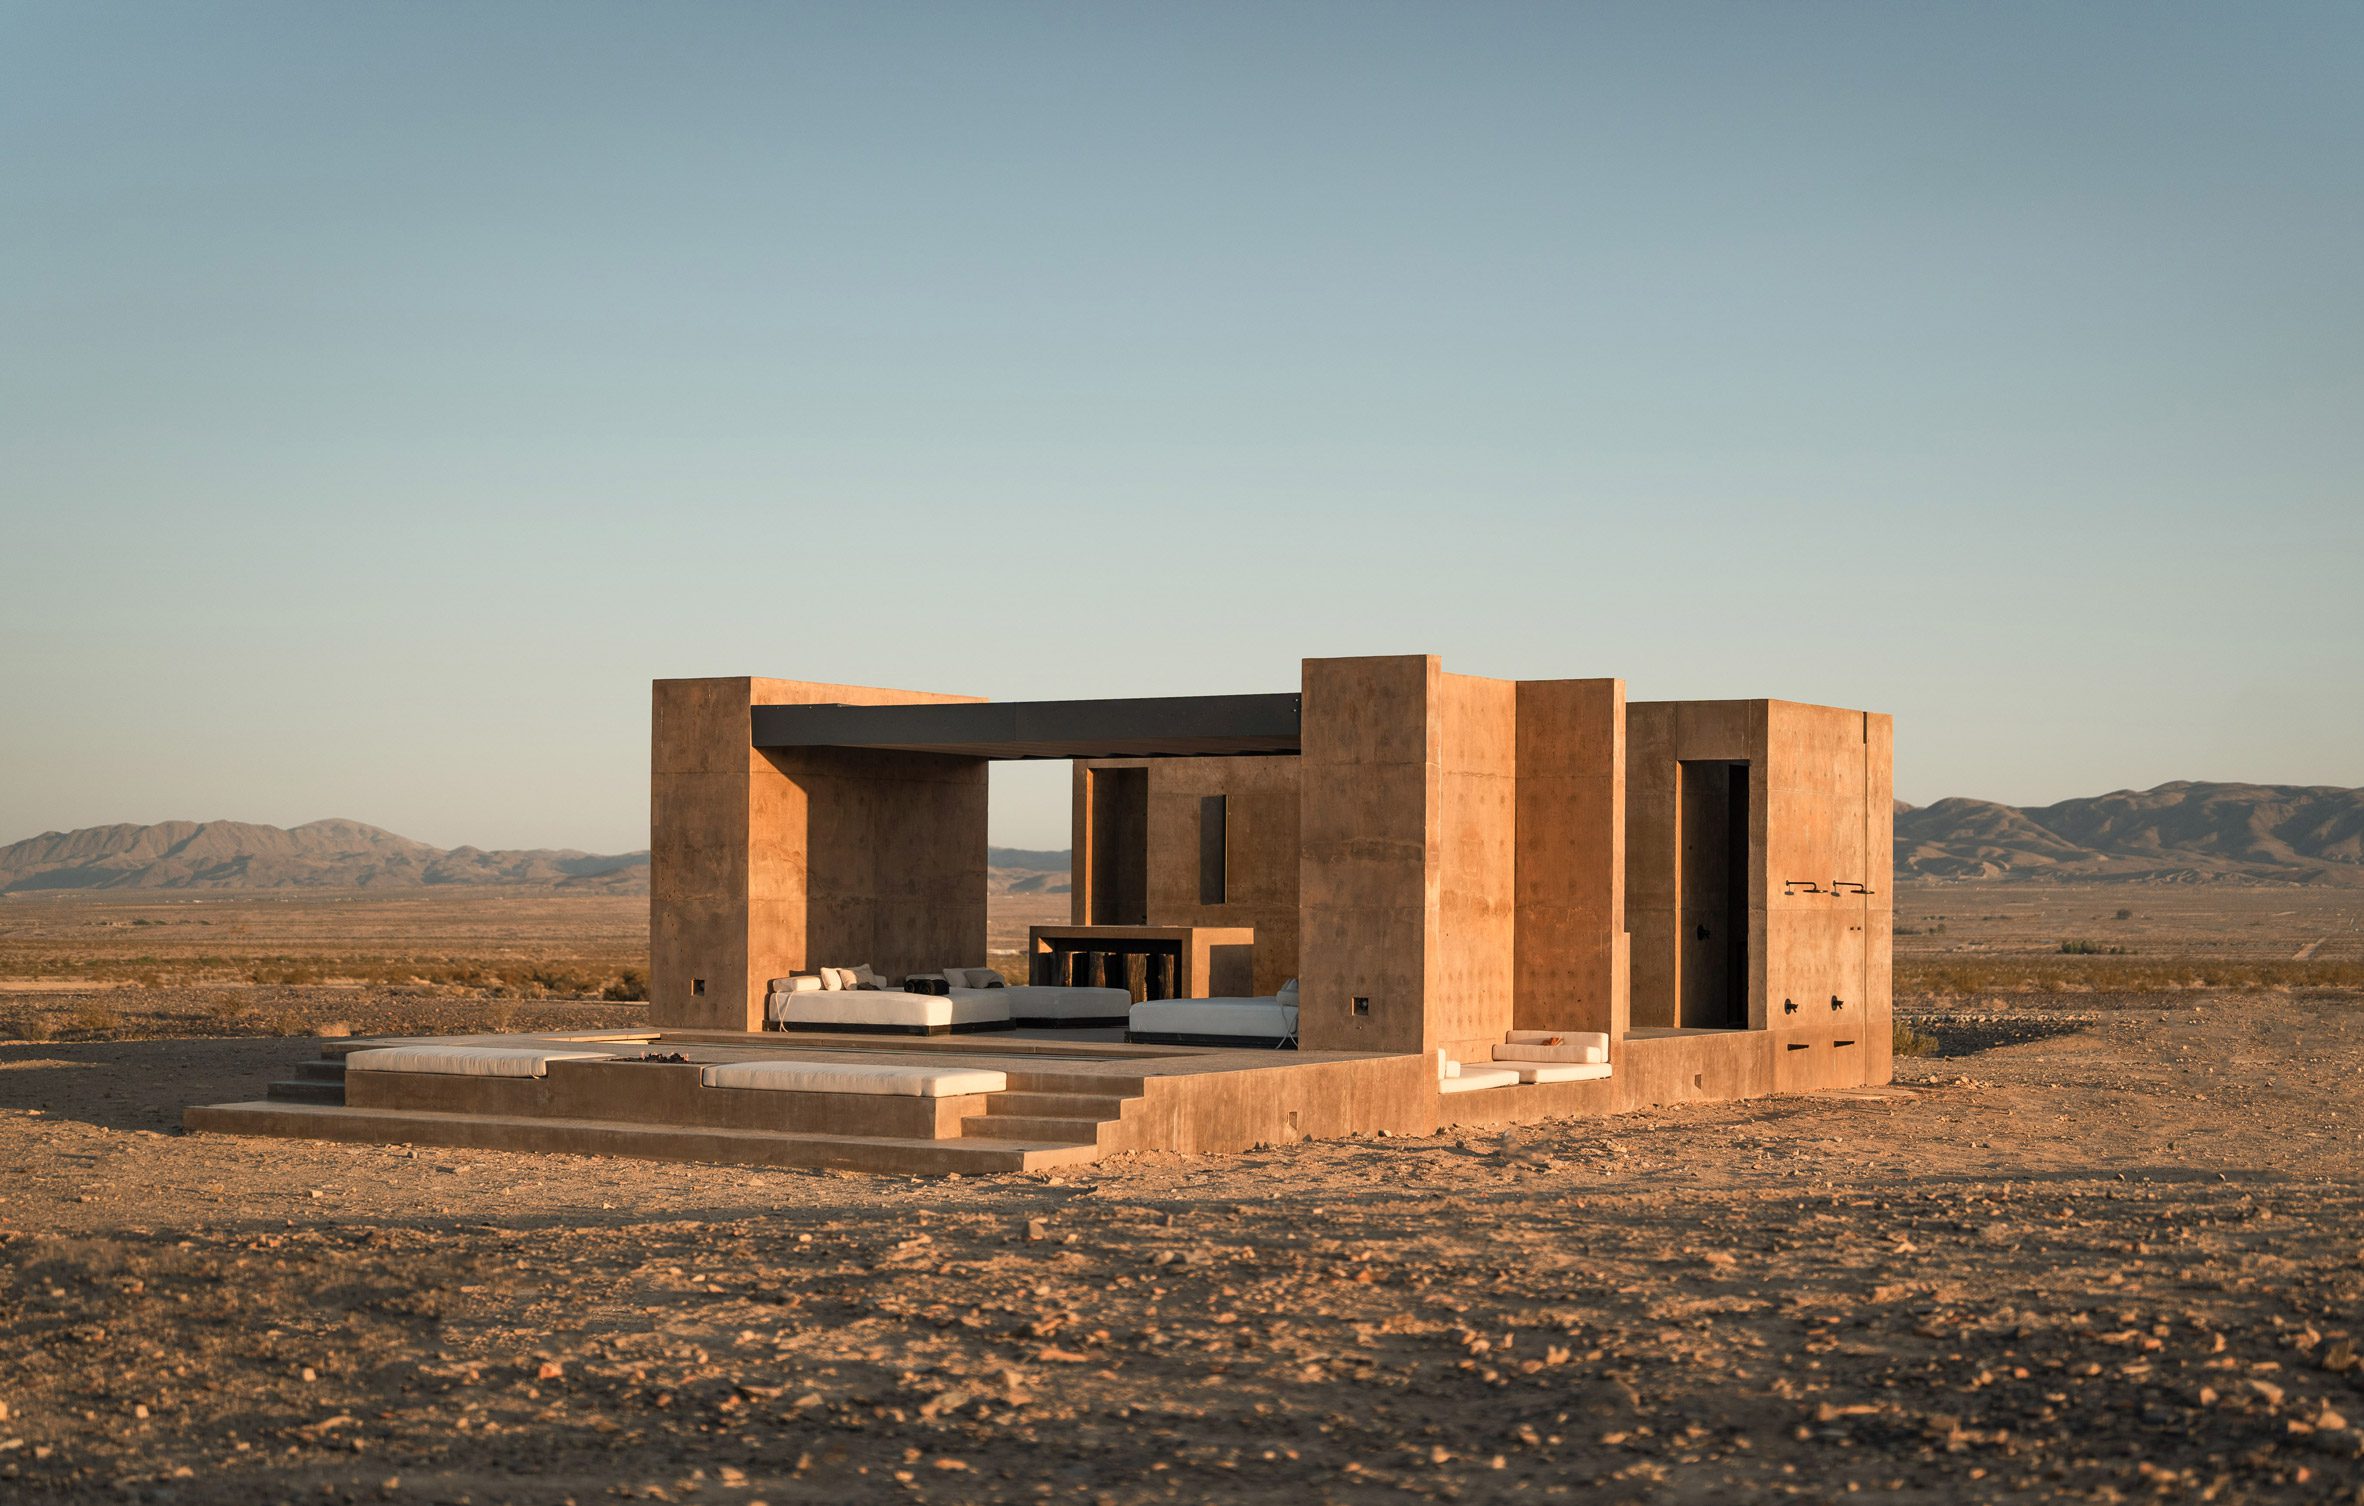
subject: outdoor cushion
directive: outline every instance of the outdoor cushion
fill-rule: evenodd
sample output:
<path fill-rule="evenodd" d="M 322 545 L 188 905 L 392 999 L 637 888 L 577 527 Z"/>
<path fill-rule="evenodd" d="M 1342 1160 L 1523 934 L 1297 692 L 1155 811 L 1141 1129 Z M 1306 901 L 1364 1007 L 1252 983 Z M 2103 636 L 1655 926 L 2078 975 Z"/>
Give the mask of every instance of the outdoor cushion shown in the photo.
<path fill-rule="evenodd" d="M 1609 1060 L 1607 1035 L 1599 1032 L 1557 1032 L 1513 1031 L 1505 1044 L 1493 1047 L 1492 1058 L 1499 1062 L 1605 1063 Z M 1561 1044 L 1549 1044 L 1556 1038 Z"/>
<path fill-rule="evenodd" d="M 1569 1081 L 1603 1079 L 1611 1075 L 1611 1066 L 1605 1062 L 1592 1063 L 1514 1063 L 1509 1068 L 1521 1083 L 1530 1084 Z"/>
<path fill-rule="evenodd" d="M 821 979 L 815 975 L 800 974 L 769 980 L 767 987 L 770 993 L 787 993 L 813 991 L 821 991 L 823 987 Z"/>
<path fill-rule="evenodd" d="M 349 1053 L 344 1060 L 348 1070 L 490 1077 L 537 1078 L 545 1076 L 548 1062 L 555 1060 L 610 1060 L 615 1052 L 558 1048 L 516 1048 L 452 1045 L 413 1045 L 362 1049 Z"/>
<path fill-rule="evenodd" d="M 996 969 L 989 967 L 965 969 L 966 986 L 977 989 L 1008 987 L 1007 982 Z"/>
<path fill-rule="evenodd" d="M 1464 1065 L 1458 1075 L 1440 1078 L 1438 1082 L 1439 1091 L 1445 1093 L 1459 1093 L 1515 1085 L 1521 1080 L 1518 1073 L 1508 1069 L 1468 1066 Z"/>
<path fill-rule="evenodd" d="M 1147 1001 L 1130 1006 L 1129 1029 L 1135 1033 L 1287 1039 L 1297 1034 L 1298 1010 L 1270 996 Z"/>
<path fill-rule="evenodd" d="M 781 1023 L 842 1025 L 857 1028 L 942 1029 L 957 1025 L 1002 1023 L 1011 1017 L 1001 991 L 977 991 L 983 998 L 924 995 L 895 990 L 843 990 L 771 996 L 769 1017 Z"/>
<path fill-rule="evenodd" d="M 816 1093 L 843 1093 L 931 1098 L 1002 1092 L 1008 1085 L 1004 1072 L 985 1069 L 915 1065 L 769 1060 L 712 1065 L 700 1069 L 700 1084 L 709 1087 Z"/>
<path fill-rule="evenodd" d="M 1126 1017 L 1133 1004 L 1128 990 L 1118 988 L 1052 985 L 1006 985 L 994 988 L 953 988 L 950 995 L 956 999 L 982 996 L 1004 1003 L 1011 1018 L 1059 1020 L 1080 1019 L 1120 1019 Z"/>

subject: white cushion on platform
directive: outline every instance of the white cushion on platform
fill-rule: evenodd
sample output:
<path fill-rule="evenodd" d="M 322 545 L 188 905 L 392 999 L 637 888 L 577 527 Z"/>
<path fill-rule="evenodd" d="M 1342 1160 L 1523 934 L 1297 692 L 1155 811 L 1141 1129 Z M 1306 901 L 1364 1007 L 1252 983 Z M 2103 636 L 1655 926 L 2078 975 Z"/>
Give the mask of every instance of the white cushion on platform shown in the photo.
<path fill-rule="evenodd" d="M 986 1069 L 893 1064 L 768 1060 L 715 1065 L 701 1068 L 700 1084 L 709 1087 L 816 1093 L 844 1093 L 931 1098 L 1002 1092 L 1007 1086 L 1006 1073 Z"/>
<path fill-rule="evenodd" d="M 613 1060 L 614 1052 L 557 1048 L 517 1048 L 453 1045 L 412 1045 L 361 1049 L 350 1053 L 343 1060 L 349 1070 L 486 1077 L 537 1078 L 545 1076 L 548 1062 L 556 1060 Z"/>
<path fill-rule="evenodd" d="M 823 983 L 819 977 L 807 973 L 769 980 L 767 991 L 780 994 L 823 990 Z"/>
<path fill-rule="evenodd" d="M 1509 1068 L 1521 1083 L 1527 1084 L 1602 1079 L 1609 1078 L 1612 1070 L 1608 1063 L 1543 1062 L 1539 1063 L 1511 1063 Z"/>
<path fill-rule="evenodd" d="M 782 1023 L 938 1029 L 956 1025 L 1006 1022 L 1010 1017 L 1005 990 L 973 990 L 970 997 L 922 995 L 895 990 L 837 990 L 828 992 L 770 996 L 768 1012 L 773 1021 Z"/>
<path fill-rule="evenodd" d="M 1560 1032 L 1514 1031 L 1509 1033 L 1507 1042 L 1492 1049 L 1493 1060 L 1500 1062 L 1605 1063 L 1610 1059 L 1607 1034 L 1595 1032 Z"/>
<path fill-rule="evenodd" d="M 1507 1069 L 1462 1065 L 1458 1075 L 1440 1078 L 1438 1082 L 1439 1091 L 1445 1093 L 1468 1092 L 1515 1085 L 1521 1080 L 1517 1072 Z"/>
<path fill-rule="evenodd" d="M 1049 985 L 1005 985 L 996 989 L 952 988 L 952 998 L 983 997 L 1004 1003 L 1009 1017 L 1016 1019 L 1123 1019 L 1132 1007 L 1130 992 L 1120 988 Z"/>
<path fill-rule="evenodd" d="M 1148 1001 L 1130 1006 L 1129 1027 L 1133 1032 L 1166 1035 L 1202 1035 L 1286 1039 L 1297 1034 L 1298 1009 L 1269 996 Z"/>

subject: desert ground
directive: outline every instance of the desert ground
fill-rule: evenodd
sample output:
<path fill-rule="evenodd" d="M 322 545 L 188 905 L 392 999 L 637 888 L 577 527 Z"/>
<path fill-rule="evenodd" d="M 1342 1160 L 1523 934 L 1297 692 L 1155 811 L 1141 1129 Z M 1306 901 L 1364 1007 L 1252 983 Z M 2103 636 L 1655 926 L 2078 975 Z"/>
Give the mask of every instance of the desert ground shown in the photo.
<path fill-rule="evenodd" d="M 1900 1059 L 1893 1088 L 1474 1132 L 1293 1144 L 1234 1158 L 1137 1157 L 1052 1175 L 922 1180 L 181 1135 L 184 1105 L 252 1096 L 334 1033 L 637 1021 L 641 901 L 472 894 L 8 899 L 0 913 L 0 1499 L 34 1501 L 1308 1501 L 2364 1500 L 2364 945 L 2352 892 L 1961 884 L 1899 891 L 1900 1013 L 1933 1051 Z"/>

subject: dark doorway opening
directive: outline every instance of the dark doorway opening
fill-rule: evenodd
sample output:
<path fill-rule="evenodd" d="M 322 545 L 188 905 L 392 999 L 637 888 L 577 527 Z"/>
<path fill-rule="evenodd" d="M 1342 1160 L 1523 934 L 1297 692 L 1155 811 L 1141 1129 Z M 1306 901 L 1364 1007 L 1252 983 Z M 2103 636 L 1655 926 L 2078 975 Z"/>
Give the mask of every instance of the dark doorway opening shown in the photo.
<path fill-rule="evenodd" d="M 1747 1028 L 1749 769 L 1747 761 L 1682 761 L 1679 766 L 1678 896 L 1679 976 L 1677 1025 L 1687 1028 Z"/>
<path fill-rule="evenodd" d="M 1091 880 L 1089 925 L 1147 925 L 1147 840 L 1148 772 L 1145 767 L 1093 769 L 1090 773 L 1091 827 Z"/>

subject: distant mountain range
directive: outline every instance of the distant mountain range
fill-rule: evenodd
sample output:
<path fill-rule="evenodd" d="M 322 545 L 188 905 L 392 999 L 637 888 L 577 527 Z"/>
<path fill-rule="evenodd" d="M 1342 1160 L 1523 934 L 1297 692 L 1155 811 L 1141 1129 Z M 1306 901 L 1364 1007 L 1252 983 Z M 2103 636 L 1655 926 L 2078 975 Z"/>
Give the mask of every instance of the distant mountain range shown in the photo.
<path fill-rule="evenodd" d="M 1897 878 L 2143 882 L 2249 882 L 2364 885 L 2364 789 L 2178 782 L 2028 808 L 1955 797 L 1917 808 L 1898 802 L 1894 859 Z M 291 828 L 227 821 L 121 825 L 45 834 L 0 848 L 0 893 L 50 890 L 392 888 L 450 885 L 511 885 L 593 893 L 644 894 L 648 884 L 648 853 L 601 855 L 569 850 L 441 849 L 351 820 L 322 820 Z M 1069 893 L 1069 852 L 989 847 L 989 889 L 994 894 Z"/>
<path fill-rule="evenodd" d="M 1917 808 L 1900 805 L 1895 820 L 1895 870 L 1898 878 L 2068 880 L 2135 882 L 2266 882 L 2364 886 L 2364 790 L 2327 787 L 2175 782 L 2144 791 L 2122 791 L 2027 809 L 1960 797 Z"/>
<path fill-rule="evenodd" d="M 629 892 L 646 889 L 648 860 L 646 852 L 609 856 L 569 850 L 486 850 L 468 846 L 445 850 L 356 821 L 329 819 L 289 828 L 230 821 L 119 825 L 43 834 L 0 849 L 0 890 L 382 888 L 467 884 L 525 885 L 594 892 Z"/>
<path fill-rule="evenodd" d="M 357 821 L 330 819 L 289 828 L 230 821 L 120 825 L 47 833 L 0 848 L 0 893 L 51 890 L 192 889 L 395 888 L 452 885 L 514 885 L 579 892 L 646 893 L 650 862 L 646 851 L 606 856 L 571 850 L 487 850 L 469 846 L 443 850 Z M 1066 893 L 1068 885 L 1068 853 L 988 848 L 991 889 L 997 893 Z"/>

